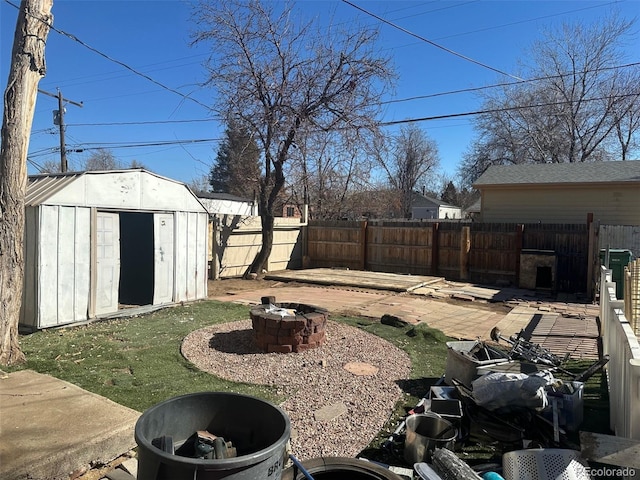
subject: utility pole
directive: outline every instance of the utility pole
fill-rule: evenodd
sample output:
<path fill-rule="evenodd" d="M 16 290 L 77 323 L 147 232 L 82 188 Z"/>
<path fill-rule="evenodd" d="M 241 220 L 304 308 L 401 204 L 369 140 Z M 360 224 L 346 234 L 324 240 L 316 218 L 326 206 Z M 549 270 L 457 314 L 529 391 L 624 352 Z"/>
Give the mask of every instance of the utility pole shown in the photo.
<path fill-rule="evenodd" d="M 65 173 L 68 169 L 68 164 L 66 155 L 65 138 L 65 134 L 64 113 L 65 111 L 63 102 L 67 102 L 79 107 L 83 107 L 83 102 L 77 102 L 64 98 L 60 90 L 55 94 L 38 89 L 39 92 L 58 99 L 58 110 L 54 112 L 54 124 L 59 125 L 60 139 L 60 143 L 61 171 Z"/>

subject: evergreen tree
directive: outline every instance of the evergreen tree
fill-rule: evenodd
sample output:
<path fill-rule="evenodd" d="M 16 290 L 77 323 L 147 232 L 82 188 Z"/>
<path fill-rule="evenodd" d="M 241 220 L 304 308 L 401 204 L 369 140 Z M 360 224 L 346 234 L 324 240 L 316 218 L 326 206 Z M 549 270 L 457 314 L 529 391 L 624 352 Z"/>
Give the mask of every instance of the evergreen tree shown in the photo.
<path fill-rule="evenodd" d="M 260 150 L 252 136 L 236 122 L 230 121 L 225 132 L 225 138 L 219 148 L 215 163 L 211 170 L 209 181 L 213 192 L 219 192 L 228 193 L 244 197 L 253 197 L 260 178 L 260 169 L 259 164 Z"/>
<path fill-rule="evenodd" d="M 451 205 L 459 206 L 459 195 L 457 190 L 455 186 L 452 181 L 449 181 L 444 190 L 441 199 L 445 202 Z"/>

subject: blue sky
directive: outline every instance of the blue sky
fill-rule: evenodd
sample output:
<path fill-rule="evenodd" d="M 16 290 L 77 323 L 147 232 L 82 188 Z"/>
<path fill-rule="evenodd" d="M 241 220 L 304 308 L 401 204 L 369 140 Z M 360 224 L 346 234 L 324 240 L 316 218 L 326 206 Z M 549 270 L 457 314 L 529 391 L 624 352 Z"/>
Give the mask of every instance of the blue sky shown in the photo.
<path fill-rule="evenodd" d="M 121 1 L 117 0 L 53 0 L 54 27 L 75 38 L 51 30 L 46 47 L 47 74 L 38 87 L 55 95 L 59 88 L 65 98 L 84 104 L 82 108 L 68 104 L 65 116 L 67 150 L 85 150 L 68 154 L 70 169 L 77 168 L 96 146 L 108 149 L 125 164 L 137 160 L 156 173 L 188 183 L 208 172 L 214 160 L 224 129 L 206 108 L 170 90 L 191 96 L 207 106 L 216 92 L 198 86 L 204 79 L 203 62 L 207 55 L 206 47 L 190 47 L 190 35 L 194 28 L 190 4 L 180 0 Z M 516 75 L 520 72 L 519 62 L 526 64 L 529 60 L 527 49 L 535 39 L 541 39 L 542 29 L 566 22 L 593 22 L 613 11 L 628 19 L 640 16 L 640 0 L 612 1 L 571 0 L 543 1 L 513 0 L 491 1 L 381 1 L 349 0 L 354 4 L 411 32 L 485 65 L 481 66 L 452 54 L 386 24 L 381 24 L 380 48 L 392 57 L 399 79 L 392 100 L 405 99 L 485 86 L 508 80 L 492 69 Z M 479 109 L 480 101 L 474 93 L 457 93 L 388 104 L 380 121 L 387 122 L 468 112 Z M 457 164 L 473 139 L 471 116 L 417 123 L 438 144 L 443 173 L 455 177 Z M 48 160 L 59 161 L 59 139 L 52 113 L 57 107 L 57 99 L 40 94 L 37 101 L 30 144 L 30 158 L 36 165 Z M 380 22 L 343 1 L 299 1 L 295 9 L 301 17 L 327 22 L 332 13 L 336 21 L 358 21 L 369 24 Z M 17 10 L 5 0 L 0 0 L 0 80 L 4 92 L 9 70 Z M 640 60 L 640 37 L 636 36 L 627 46 L 628 57 L 620 59 L 620 65 Z M 124 64 L 162 84 L 166 89 L 119 64 Z M 29 174 L 39 173 L 37 167 L 29 162 Z M 111 58 L 107 58 L 87 48 L 83 43 Z M 161 144 L 143 147 L 134 147 L 142 143 Z M 20 0 L 8 0 L 16 6 Z"/>

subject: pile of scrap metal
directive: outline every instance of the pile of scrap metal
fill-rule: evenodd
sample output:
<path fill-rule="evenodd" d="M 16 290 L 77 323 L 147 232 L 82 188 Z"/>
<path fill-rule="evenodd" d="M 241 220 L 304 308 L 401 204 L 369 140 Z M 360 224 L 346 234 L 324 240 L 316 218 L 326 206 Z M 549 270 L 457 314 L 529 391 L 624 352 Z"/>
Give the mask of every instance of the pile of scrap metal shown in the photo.
<path fill-rule="evenodd" d="M 492 459 L 496 460 L 495 456 L 528 449 L 540 450 L 548 453 L 556 451 L 573 461 L 575 451 L 579 458 L 579 446 L 572 441 L 572 432 L 577 432 L 583 417 L 583 382 L 607 364 L 608 356 L 596 362 L 577 376 L 562 367 L 568 357 L 560 358 L 538 345 L 527 341 L 519 334 L 506 339 L 495 329 L 491 337 L 497 344 L 474 341 L 447 342 L 448 354 L 445 374 L 416 405 L 385 443 L 385 448 L 396 449 L 402 444 L 404 461 L 415 468 L 422 479 L 450 478 L 465 479 L 481 473 L 477 467 L 474 474 L 460 473 L 466 468 L 453 457 L 444 455 L 441 450 L 458 451 L 473 446 L 490 450 Z M 500 478 L 503 461 L 489 465 L 489 472 Z M 511 347 L 504 350 L 500 348 L 500 340 Z"/>

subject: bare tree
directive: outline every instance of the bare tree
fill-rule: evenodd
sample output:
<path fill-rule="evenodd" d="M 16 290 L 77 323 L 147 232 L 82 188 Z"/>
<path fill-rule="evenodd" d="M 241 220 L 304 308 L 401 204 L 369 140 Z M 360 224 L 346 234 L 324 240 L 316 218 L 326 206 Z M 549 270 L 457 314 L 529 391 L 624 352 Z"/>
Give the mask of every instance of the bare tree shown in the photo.
<path fill-rule="evenodd" d="M 61 171 L 61 165 L 59 160 L 48 159 L 42 162 L 40 166 L 39 172 L 44 174 L 45 173 L 49 174 L 60 173 Z"/>
<path fill-rule="evenodd" d="M 23 238 L 25 217 L 24 204 L 27 176 L 26 159 L 39 81 L 46 73 L 44 48 L 53 18 L 51 14 L 53 0 L 22 0 L 17 22 L 12 52 L 11 65 L 6 89 L 4 93 L 4 110 L 1 135 L 2 143 L 0 147 L 0 311 L 2 316 L 0 322 L 0 365 L 10 365 L 23 362 L 25 358 L 19 344 L 18 327 L 23 288 L 24 268 Z"/>
<path fill-rule="evenodd" d="M 411 217 L 411 203 L 413 193 L 419 183 L 426 183 L 429 176 L 435 174 L 439 164 L 439 157 L 437 145 L 427 134 L 424 130 L 415 125 L 403 126 L 394 140 L 393 150 L 387 159 L 382 158 L 381 163 L 388 177 L 390 183 L 399 193 L 402 214 L 407 218 Z"/>
<path fill-rule="evenodd" d="M 252 133 L 262 152 L 263 172 L 259 186 L 258 199 L 262 230 L 262 247 L 244 276 L 259 274 L 270 254 L 273 242 L 274 206 L 285 184 L 285 166 L 302 128 L 328 132 L 343 128 L 376 130 L 381 96 L 393 77 L 388 61 L 374 50 L 377 30 L 365 27 L 344 31 L 332 26 L 326 27 L 302 22 L 290 3 L 284 4 L 281 10 L 276 11 L 282 4 L 271 2 L 230 0 L 212 1 L 201 1 L 195 16 L 198 26 L 193 43 L 211 42 L 212 47 L 206 84 L 217 89 L 215 110 L 224 118 L 235 119 Z"/>
<path fill-rule="evenodd" d="M 308 202 L 309 208 L 309 217 L 315 219 L 338 219 L 347 216 L 353 209 L 351 202 L 354 193 L 366 191 L 371 188 L 372 171 L 374 167 L 373 157 L 361 146 L 368 140 L 361 137 L 367 132 L 345 129 L 331 132 L 315 131 L 302 133 L 293 152 L 287 175 L 292 192 L 292 197 L 298 206 Z"/>
<path fill-rule="evenodd" d="M 84 171 L 116 170 L 123 168 L 123 164 L 118 160 L 110 150 L 101 148 L 92 153 L 84 162 Z"/>
<path fill-rule="evenodd" d="M 640 130 L 640 70 L 636 69 L 632 71 L 621 72 L 618 85 L 620 101 L 617 105 L 617 109 L 614 113 L 615 134 L 619 151 L 618 158 L 624 161 L 630 159 L 630 153 L 640 150 L 640 139 L 638 133 Z M 635 91 L 635 95 L 631 94 Z"/>
<path fill-rule="evenodd" d="M 533 79 L 527 82 L 508 85 L 485 96 L 483 110 L 490 112 L 479 116 L 476 121 L 478 136 L 461 165 L 462 173 L 470 184 L 490 164 L 548 163 L 597 161 L 627 158 L 630 148 L 636 148 L 639 129 L 638 114 L 640 106 L 640 71 L 637 65 L 624 65 L 621 47 L 633 24 L 613 16 L 601 20 L 594 25 L 564 24 L 561 29 L 549 31 L 531 47 L 531 57 L 534 63 L 522 77 Z"/>

